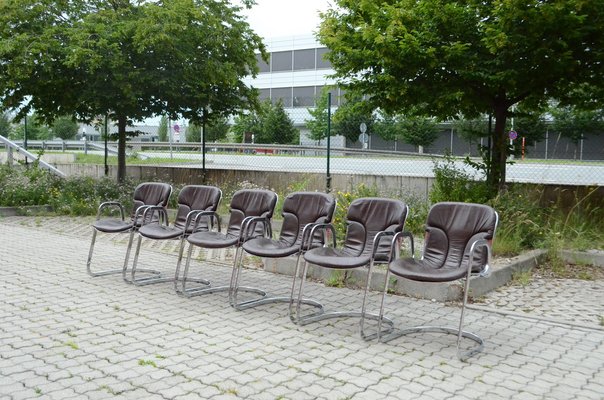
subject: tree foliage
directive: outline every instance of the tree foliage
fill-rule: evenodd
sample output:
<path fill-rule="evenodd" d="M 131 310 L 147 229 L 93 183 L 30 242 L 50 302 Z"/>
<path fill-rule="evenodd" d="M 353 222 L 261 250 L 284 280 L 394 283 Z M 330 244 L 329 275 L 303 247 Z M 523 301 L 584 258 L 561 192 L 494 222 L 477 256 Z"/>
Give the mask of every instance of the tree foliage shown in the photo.
<path fill-rule="evenodd" d="M 166 142 L 169 140 L 168 137 L 168 118 L 164 115 L 162 115 L 160 119 L 157 133 L 158 137 L 159 142 Z"/>
<path fill-rule="evenodd" d="M 54 120 L 52 127 L 52 132 L 53 136 L 61 139 L 66 140 L 75 139 L 78 131 L 78 125 L 76 121 L 72 117 L 68 116 L 61 116 Z"/>
<path fill-rule="evenodd" d="M 217 142 L 225 139 L 230 129 L 230 126 L 227 119 L 222 117 L 208 121 L 205 125 L 205 142 Z M 187 142 L 201 142 L 202 125 L 195 123 L 190 123 L 186 132 L 186 138 Z"/>
<path fill-rule="evenodd" d="M 604 132 L 604 114 L 602 110 L 582 110 L 572 106 L 565 106 L 563 107 L 553 107 L 550 111 L 553 118 L 552 129 L 561 135 L 571 140 L 577 146 L 581 139 L 586 135 L 600 134 Z"/>
<path fill-rule="evenodd" d="M 360 134 L 360 127 L 361 123 L 365 123 L 367 128 L 366 133 L 371 135 L 374 129 L 375 117 L 371 109 L 366 106 L 366 104 L 360 96 L 347 95 L 346 100 L 335 112 L 332 119 L 333 123 L 332 131 L 332 135 L 337 135 L 344 136 L 350 142 L 357 142 Z"/>
<path fill-rule="evenodd" d="M 12 130 L 11 122 L 12 118 L 9 117 L 8 113 L 4 112 L 0 112 L 0 136 L 6 137 L 8 138 Z"/>
<path fill-rule="evenodd" d="M 243 77 L 257 74 L 256 51 L 266 55 L 261 39 L 251 29 L 241 13 L 241 8 L 225 0 L 99 1 L 74 0 L 69 2 L 44 0 L 7 0 L 0 3 L 0 99 L 3 108 L 15 108 L 19 119 L 33 108 L 49 121 L 60 115 L 73 113 L 79 120 L 90 121 L 98 115 L 106 115 L 118 125 L 118 181 L 125 178 L 126 127 L 130 121 L 164 114 L 173 119 L 183 118 L 200 123 L 204 108 L 209 107 L 216 115 L 229 115 L 256 103 L 257 92 L 244 84 Z M 244 6 L 250 6 L 251 1 L 243 1 Z"/>
<path fill-rule="evenodd" d="M 550 98 L 560 98 L 567 102 L 575 101 L 577 89 L 586 85 L 601 93 L 604 82 L 604 0 L 559 0 L 555 1 L 533 0 L 528 1 L 512 0 L 335 0 L 335 7 L 323 14 L 318 38 L 331 49 L 327 56 L 335 70 L 341 84 L 347 91 L 366 96 L 365 101 L 374 108 L 380 108 L 389 113 L 414 111 L 421 115 L 431 115 L 443 120 L 463 114 L 467 118 L 474 118 L 482 114 L 493 115 L 492 148 L 489 161 L 491 168 L 487 181 L 493 190 L 501 189 L 505 183 L 505 169 L 508 152 L 506 127 L 511 107 L 521 101 L 534 108 L 541 106 Z"/>
<path fill-rule="evenodd" d="M 318 141 L 320 146 L 321 140 L 327 138 L 329 111 L 328 98 L 329 90 L 324 89 L 316 103 L 316 107 L 307 109 L 308 112 L 313 119 L 305 120 L 306 126 L 309 130 L 308 136 L 311 140 Z M 332 137 L 333 133 L 331 133 Z"/>
<path fill-rule="evenodd" d="M 437 139 L 441 132 L 436 122 L 429 118 L 414 116 L 400 118 L 398 124 L 401 137 L 405 142 L 420 147 L 426 147 L 431 145 Z"/>
<path fill-rule="evenodd" d="M 28 116 L 10 132 L 10 138 L 16 140 L 24 140 L 26 129 L 27 131 L 27 140 L 48 140 L 52 139 L 52 132 L 39 115 L 34 113 L 34 114 Z"/>
<path fill-rule="evenodd" d="M 247 114 L 236 117 L 233 129 L 237 141 L 244 142 L 244 136 L 249 143 L 252 134 L 254 143 L 279 144 L 297 144 L 299 139 L 299 131 L 294 126 L 293 122 L 285 111 L 282 101 L 273 104 L 269 99 L 260 104 L 259 108 Z"/>

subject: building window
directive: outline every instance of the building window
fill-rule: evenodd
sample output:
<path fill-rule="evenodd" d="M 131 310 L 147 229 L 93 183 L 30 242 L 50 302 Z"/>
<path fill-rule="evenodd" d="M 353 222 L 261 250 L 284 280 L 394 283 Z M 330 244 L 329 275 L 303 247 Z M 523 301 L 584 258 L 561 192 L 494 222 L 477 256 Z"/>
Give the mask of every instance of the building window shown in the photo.
<path fill-rule="evenodd" d="M 303 50 L 294 50 L 294 70 L 304 70 L 315 69 L 315 64 L 316 58 L 315 49 L 307 49 Z"/>
<path fill-rule="evenodd" d="M 331 106 L 338 106 L 340 103 L 339 89 L 336 87 L 330 86 L 328 91 L 331 93 Z M 316 97 L 317 99 L 321 97 L 323 93 L 323 92 L 327 90 L 325 86 L 317 86 L 316 89 Z"/>
<path fill-rule="evenodd" d="M 270 67 L 269 63 L 265 62 L 262 58 L 261 54 L 256 54 L 257 64 L 260 73 L 265 73 L 270 72 Z"/>
<path fill-rule="evenodd" d="M 305 87 L 293 87 L 293 107 L 313 107 L 315 104 L 315 86 L 309 86 Z"/>
<path fill-rule="evenodd" d="M 285 51 L 281 52 L 273 52 L 271 55 L 271 64 L 273 72 L 286 71 L 292 71 L 292 51 Z"/>
<path fill-rule="evenodd" d="M 268 99 L 270 99 L 270 89 L 259 89 L 259 100 L 262 102 Z"/>
<path fill-rule="evenodd" d="M 331 63 L 323 57 L 330 51 L 326 48 L 318 48 L 316 52 L 316 68 L 319 69 L 331 68 Z"/>
<path fill-rule="evenodd" d="M 286 88 L 273 88 L 271 92 L 271 98 L 274 105 L 280 100 L 282 100 L 284 107 L 292 107 L 292 90 L 291 86 Z"/>

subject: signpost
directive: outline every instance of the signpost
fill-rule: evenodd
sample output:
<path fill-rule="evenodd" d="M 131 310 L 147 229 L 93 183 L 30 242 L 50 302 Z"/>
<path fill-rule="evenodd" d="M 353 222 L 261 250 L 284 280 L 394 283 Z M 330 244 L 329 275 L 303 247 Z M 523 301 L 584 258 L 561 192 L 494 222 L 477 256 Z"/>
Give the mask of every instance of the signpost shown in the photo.
<path fill-rule="evenodd" d="M 363 148 L 366 149 L 368 146 L 369 135 L 365 133 L 367 130 L 367 126 L 364 122 L 360 124 L 359 128 L 361 133 L 358 140 L 362 143 Z"/>

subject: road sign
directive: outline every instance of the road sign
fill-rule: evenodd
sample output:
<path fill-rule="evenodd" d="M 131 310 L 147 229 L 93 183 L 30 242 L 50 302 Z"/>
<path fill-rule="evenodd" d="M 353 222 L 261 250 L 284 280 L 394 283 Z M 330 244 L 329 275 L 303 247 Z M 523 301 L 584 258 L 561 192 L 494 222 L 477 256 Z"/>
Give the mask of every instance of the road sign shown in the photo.
<path fill-rule="evenodd" d="M 367 143 L 369 138 L 369 135 L 365 133 L 361 133 L 358 138 L 358 141 L 362 143 Z"/>
<path fill-rule="evenodd" d="M 510 140 L 515 140 L 518 136 L 517 132 L 513 130 L 512 129 L 509 133 L 509 136 Z"/>
<path fill-rule="evenodd" d="M 179 133 L 180 131 L 180 126 L 177 124 L 176 124 L 173 126 L 174 132 Z"/>
<path fill-rule="evenodd" d="M 361 133 L 364 134 L 365 134 L 366 130 L 367 130 L 367 126 L 365 122 L 361 123 L 359 128 Z"/>

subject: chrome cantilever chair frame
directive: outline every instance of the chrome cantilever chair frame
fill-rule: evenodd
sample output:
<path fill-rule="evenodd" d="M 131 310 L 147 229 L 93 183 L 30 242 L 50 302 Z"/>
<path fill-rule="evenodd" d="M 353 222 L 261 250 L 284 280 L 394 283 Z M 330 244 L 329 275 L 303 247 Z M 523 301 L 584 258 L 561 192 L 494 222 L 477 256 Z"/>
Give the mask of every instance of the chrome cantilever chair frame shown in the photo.
<path fill-rule="evenodd" d="M 324 312 L 324 306 L 319 302 L 315 302 L 320 311 L 303 315 L 301 315 L 301 308 L 304 291 L 304 287 L 308 270 L 309 262 L 305 259 L 303 268 L 301 272 L 300 283 L 297 296 L 295 296 L 296 287 L 295 282 L 299 274 L 297 269 L 294 277 L 294 281 L 290 298 L 290 307 L 289 314 L 291 321 L 299 325 L 303 325 L 331 318 L 352 317 L 358 317 L 372 319 L 382 318 L 385 323 L 393 326 L 393 321 L 387 318 L 381 317 L 377 315 L 361 311 L 336 311 Z M 382 239 L 388 236 L 394 235 L 395 231 L 381 231 L 376 233 L 373 239 L 373 246 L 368 265 L 362 265 L 353 268 L 368 267 L 368 271 L 366 285 L 368 286 L 372 275 L 368 272 L 373 269 Z M 332 238 L 332 244 L 335 249 L 336 245 L 336 238 L 335 229 L 332 224 L 315 224 L 310 231 L 308 238 L 313 238 L 318 230 L 322 230 L 331 232 Z M 408 206 L 404 204 L 404 219 L 408 213 Z"/>
<path fill-rule="evenodd" d="M 239 286 L 239 278 L 243 263 L 243 250 L 237 268 L 233 268 L 233 274 L 231 280 L 231 289 L 229 293 L 230 303 L 235 309 L 242 310 L 265 304 L 278 303 L 289 303 L 291 309 L 292 304 L 292 296 L 270 296 L 265 290 L 257 288 L 244 286 Z M 312 229 L 316 224 L 306 224 L 302 231 L 302 237 L 300 249 L 297 253 L 295 268 L 292 285 L 292 291 L 295 286 L 301 257 L 306 250 L 309 249 L 312 244 L 310 233 Z M 238 294 L 239 290 L 251 293 L 255 293 L 260 296 L 257 298 L 240 302 L 238 300 Z M 310 305 L 319 308 L 321 313 L 323 308 L 321 303 L 308 299 L 303 299 L 301 303 Z"/>
<path fill-rule="evenodd" d="M 130 222 L 126 222 L 124 206 L 120 203 L 115 201 L 102 202 L 98 209 L 96 218 L 96 222 L 99 222 L 105 210 L 113 207 L 119 209 L 120 215 L 120 220 L 112 218 L 107 220 L 118 226 L 108 230 L 98 229 L 93 223 L 93 233 L 87 261 L 87 272 L 90 276 L 95 277 L 121 273 L 123 275 L 128 266 L 129 259 L 132 246 L 133 238 L 135 232 L 144 221 L 144 213 L 147 208 L 153 206 L 149 204 L 143 204 L 138 207 L 134 211 Z M 91 265 L 97 234 L 99 230 L 114 233 L 125 233 L 129 232 L 129 237 L 127 249 L 122 268 L 109 269 L 100 271 L 93 271 Z M 165 191 L 167 188 L 167 193 L 162 190 L 163 196 L 158 196 L 161 200 L 160 204 L 166 205 L 173 189 L 170 185 L 152 182 L 147 182 L 138 185 L 134 191 L 134 200 L 142 202 L 136 198 L 138 190 L 142 191 L 146 188 L 153 187 L 162 187 Z M 140 272 L 154 274 L 158 274 L 160 271 L 145 269 L 139 269 Z"/>
<path fill-rule="evenodd" d="M 325 235 L 321 239 L 310 235 L 311 229 L 322 221 L 331 221 L 336 205 L 335 199 L 322 193 L 310 192 L 295 192 L 288 195 L 283 204 L 283 223 L 280 235 L 278 239 L 265 240 L 255 245 L 256 241 L 249 241 L 245 240 L 242 246 L 242 256 L 234 269 L 231 282 L 230 301 L 231 305 L 238 310 L 242 310 L 264 304 L 279 303 L 287 303 L 291 306 L 291 296 L 278 296 L 270 295 L 264 289 L 240 286 L 239 281 L 243 265 L 244 254 L 247 252 L 261 257 L 276 258 L 281 258 L 296 254 L 295 272 L 291 284 L 295 287 L 301 256 L 309 249 L 325 243 Z M 239 301 L 239 290 L 259 294 L 256 298 Z M 303 298 L 302 303 L 316 307 L 322 313 L 322 305 L 315 301 Z M 296 221 L 295 226 L 287 222 Z M 251 230 L 247 229 L 248 235 Z M 275 249 L 280 251 L 274 253 Z"/>
<path fill-rule="evenodd" d="M 269 190 L 253 189 L 243 189 L 234 193 L 230 206 L 231 210 L 227 230 L 223 236 L 209 233 L 204 236 L 203 232 L 190 235 L 187 239 L 189 246 L 187 253 L 187 258 L 184 269 L 181 288 L 176 287 L 178 294 L 188 297 L 199 295 L 225 291 L 229 291 L 229 302 L 232 302 L 231 289 L 236 272 L 232 270 L 229 285 L 225 285 L 213 287 L 208 284 L 191 288 L 186 288 L 193 246 L 212 248 L 226 248 L 235 246 L 235 253 L 233 261 L 233 270 L 241 258 L 241 247 L 246 240 L 258 236 L 272 236 L 271 220 L 278 198 L 277 194 Z M 263 224 L 259 228 L 258 224 Z M 180 269 L 180 259 L 178 269 Z"/>
<path fill-rule="evenodd" d="M 215 219 L 219 217 L 212 211 L 193 210 L 188 213 L 186 217 L 186 221 L 182 232 L 179 239 L 180 242 L 179 249 L 176 273 L 174 277 L 166 277 L 161 274 L 154 274 L 154 276 L 139 278 L 135 277 L 138 271 L 148 272 L 151 270 L 137 268 L 138 260 L 143 236 L 139 233 L 132 267 L 130 271 L 130 278 L 127 278 L 127 271 L 124 267 L 123 274 L 123 279 L 128 283 L 132 283 L 138 286 L 141 286 L 158 283 L 175 281 L 175 287 L 177 286 L 178 274 L 181 260 L 183 255 L 184 245 L 189 232 L 194 232 L 198 227 L 200 218 L 205 216 L 209 217 L 208 228 L 211 228 Z M 160 206 L 154 206 L 146 208 L 145 213 L 150 213 L 159 212 L 159 223 L 169 225 L 167 210 Z M 187 280 L 204 284 L 210 284 L 207 280 L 199 278 L 190 278 Z M 144 222 L 152 219 L 143 217 Z"/>
<path fill-rule="evenodd" d="M 429 325 L 390 329 L 384 332 L 381 329 L 380 323 L 378 323 L 378 332 L 370 338 L 377 337 L 378 341 L 384 342 L 388 342 L 405 335 L 422 332 L 428 332 L 452 334 L 457 336 L 456 345 L 456 350 L 457 356 L 462 362 L 466 360 L 484 349 L 484 341 L 481 337 L 474 333 L 463 330 L 463 326 L 469 290 L 470 280 L 473 275 L 484 277 L 490 276 L 491 245 L 498 223 L 498 215 L 495 211 L 495 227 L 493 231 L 493 238 L 489 240 L 482 239 L 478 239 L 472 242 L 468 254 L 467 265 L 463 287 L 462 308 L 461 308 L 459 324 L 458 328 L 443 326 L 435 326 Z M 475 253 L 482 248 L 486 248 L 487 254 L 486 262 L 482 265 L 479 265 L 480 269 L 476 269 L 473 262 Z M 398 251 L 397 247 L 398 239 L 404 236 L 408 236 L 411 241 L 411 250 L 413 255 L 413 235 L 407 232 L 403 232 L 396 235 L 392 242 L 393 250 L 393 255 L 397 255 Z M 391 272 L 389 268 L 385 276 L 384 289 L 382 296 L 379 315 L 382 317 L 384 312 L 384 304 L 389 282 Z M 462 351 L 460 347 L 462 337 L 474 341 L 477 345 L 466 351 Z"/>
<path fill-rule="evenodd" d="M 182 277 L 180 276 L 180 272 L 184 250 L 186 243 L 186 237 L 183 237 L 176 266 L 174 281 L 174 288 L 177 294 L 187 297 L 191 297 L 200 294 L 206 293 L 209 289 L 210 281 L 200 278 L 189 278 L 188 274 L 193 245 L 190 244 L 188 249 L 186 262 Z M 210 221 L 210 227 L 216 226 L 217 232 L 221 232 L 221 219 L 219 214 L 214 211 L 204 212 L 198 213 L 194 216 L 192 232 L 196 231 L 201 217 L 208 217 Z M 189 281 L 199 283 L 203 285 L 190 288 L 186 288 Z M 179 281 L 181 286 L 179 287 Z"/>
<path fill-rule="evenodd" d="M 210 282 L 206 280 L 198 280 L 205 286 L 199 286 L 192 288 L 187 288 L 186 285 L 189 280 L 191 280 L 188 276 L 193 245 L 189 244 L 182 280 L 181 288 L 179 290 L 175 280 L 175 288 L 178 294 L 188 297 L 219 292 L 229 291 L 229 302 L 232 306 L 232 283 L 235 278 L 235 267 L 242 256 L 241 245 L 243 242 L 251 237 L 247 232 L 251 229 L 253 234 L 255 227 L 257 223 L 263 223 L 264 227 L 264 234 L 270 237 L 272 234 L 272 230 L 270 220 L 264 217 L 256 217 L 248 216 L 241 222 L 241 229 L 239 233 L 239 238 L 235 247 L 234 264 L 229 285 L 222 285 L 213 287 L 209 286 Z M 250 291 L 255 293 L 262 294 L 263 292 L 258 289 L 252 288 L 241 288 L 241 290 Z M 180 256 L 177 268 L 177 277 L 180 269 L 181 258 Z M 218 225 L 220 228 L 220 221 L 218 216 L 215 212 L 214 215 L 218 220 Z"/>

